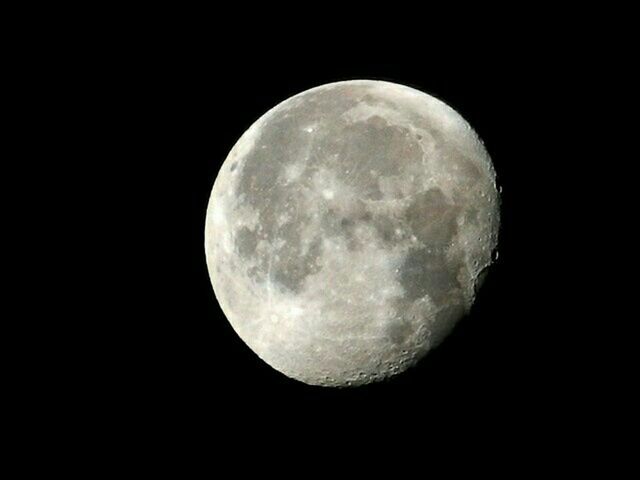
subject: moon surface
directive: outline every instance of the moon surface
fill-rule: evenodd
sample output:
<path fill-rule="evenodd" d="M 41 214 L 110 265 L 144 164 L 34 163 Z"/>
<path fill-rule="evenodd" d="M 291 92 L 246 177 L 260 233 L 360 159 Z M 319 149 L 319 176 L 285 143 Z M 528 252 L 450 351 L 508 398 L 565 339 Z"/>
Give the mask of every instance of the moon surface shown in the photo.
<path fill-rule="evenodd" d="M 466 121 L 445 103 L 410 87 L 382 81 L 358 80 L 322 85 L 289 98 L 266 113 L 245 132 L 228 155 L 214 183 L 206 216 L 205 243 L 207 263 L 214 291 L 222 309 L 237 334 L 261 359 L 287 376 L 315 386 L 355 386 L 389 378 L 409 368 L 440 342 L 472 305 L 484 270 L 491 264 L 499 227 L 499 199 L 492 162 L 481 141 Z"/>

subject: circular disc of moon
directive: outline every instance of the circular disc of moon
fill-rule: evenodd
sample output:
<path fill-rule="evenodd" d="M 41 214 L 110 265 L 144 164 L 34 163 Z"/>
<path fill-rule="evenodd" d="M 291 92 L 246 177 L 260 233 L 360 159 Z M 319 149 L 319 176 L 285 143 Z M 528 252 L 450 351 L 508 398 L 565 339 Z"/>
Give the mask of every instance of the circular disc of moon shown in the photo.
<path fill-rule="evenodd" d="M 499 225 L 499 199 L 492 163 L 481 141 L 463 118 L 444 103 L 418 90 L 390 82 L 362 80 L 326 84 L 295 95 L 268 111 L 247 130 L 231 150 L 214 183 L 207 212 L 205 231 L 206 258 L 213 288 L 222 309 L 237 334 L 261 359 L 287 376 L 314 386 L 356 386 L 388 378 L 408 369 L 440 342 L 473 304 L 482 271 L 491 263 Z"/>

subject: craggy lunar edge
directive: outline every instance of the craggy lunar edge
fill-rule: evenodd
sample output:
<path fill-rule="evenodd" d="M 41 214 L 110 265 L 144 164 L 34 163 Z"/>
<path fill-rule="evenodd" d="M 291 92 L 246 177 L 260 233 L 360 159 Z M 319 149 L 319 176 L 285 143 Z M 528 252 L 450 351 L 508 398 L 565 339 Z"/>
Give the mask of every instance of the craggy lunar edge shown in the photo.
<path fill-rule="evenodd" d="M 444 103 L 415 89 L 387 82 L 362 80 L 328 84 L 294 95 L 265 114 L 244 133 L 229 154 L 214 183 L 207 212 L 205 238 L 207 264 L 216 297 L 235 331 L 258 356 L 285 375 L 309 384 L 328 386 L 360 385 L 387 378 L 406 370 L 442 340 L 472 305 L 483 270 L 490 265 L 497 242 L 499 223 L 499 199 L 492 163 L 481 141 L 463 118 Z"/>

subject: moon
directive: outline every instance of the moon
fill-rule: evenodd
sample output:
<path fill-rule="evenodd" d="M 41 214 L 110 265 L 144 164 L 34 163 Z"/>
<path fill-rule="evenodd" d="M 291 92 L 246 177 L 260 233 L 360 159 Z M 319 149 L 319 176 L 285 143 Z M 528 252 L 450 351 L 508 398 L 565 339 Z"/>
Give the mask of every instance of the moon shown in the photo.
<path fill-rule="evenodd" d="M 438 345 L 472 306 L 485 269 L 491 264 L 497 245 L 500 200 L 491 159 L 475 132 L 456 111 L 432 96 L 409 87 L 384 81 L 358 80 L 327 84 L 296 94 L 264 114 L 239 139 L 224 162 L 213 185 L 205 222 L 205 252 L 212 286 L 224 314 L 241 339 L 266 363 L 289 377 L 311 385 L 345 387 L 380 381 L 405 371 Z"/>

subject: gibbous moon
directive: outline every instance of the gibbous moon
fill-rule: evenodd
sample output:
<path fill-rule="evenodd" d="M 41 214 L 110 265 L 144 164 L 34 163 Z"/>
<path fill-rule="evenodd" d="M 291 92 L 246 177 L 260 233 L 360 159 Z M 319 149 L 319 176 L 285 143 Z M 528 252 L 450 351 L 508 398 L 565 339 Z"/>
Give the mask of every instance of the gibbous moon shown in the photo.
<path fill-rule="evenodd" d="M 228 320 L 242 340 L 265 362 L 287 376 L 309 384 L 327 386 L 356 386 L 392 377 L 413 365 L 445 337 L 472 306 L 482 272 L 491 264 L 499 225 L 499 197 L 490 156 L 468 123 L 447 104 L 412 88 L 388 82 L 363 80 L 328 84 L 294 95 L 267 112 L 244 133 L 230 152 L 215 181 L 207 210 L 205 240 L 207 264 L 215 294 Z"/>

